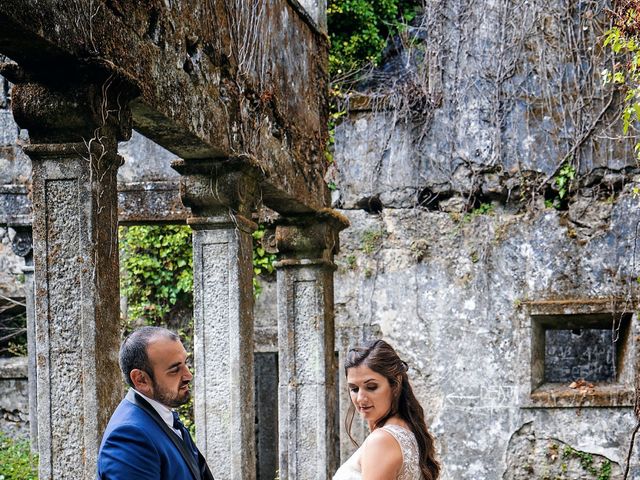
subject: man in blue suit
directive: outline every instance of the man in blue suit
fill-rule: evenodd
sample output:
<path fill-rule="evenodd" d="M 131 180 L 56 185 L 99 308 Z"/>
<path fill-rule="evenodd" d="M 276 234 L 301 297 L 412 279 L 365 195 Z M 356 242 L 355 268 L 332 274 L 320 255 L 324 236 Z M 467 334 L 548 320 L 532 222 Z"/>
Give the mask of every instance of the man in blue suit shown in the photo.
<path fill-rule="evenodd" d="M 171 409 L 186 403 L 190 397 L 190 383 L 193 377 L 187 363 L 187 354 L 179 338 L 175 333 L 160 327 L 144 327 L 135 331 L 125 339 L 120 350 L 120 366 L 126 381 L 131 388 L 112 416 L 104 433 L 98 457 L 98 480 L 214 480 L 212 475 L 203 457 L 195 446 L 188 431 L 179 420 L 177 414 Z"/>

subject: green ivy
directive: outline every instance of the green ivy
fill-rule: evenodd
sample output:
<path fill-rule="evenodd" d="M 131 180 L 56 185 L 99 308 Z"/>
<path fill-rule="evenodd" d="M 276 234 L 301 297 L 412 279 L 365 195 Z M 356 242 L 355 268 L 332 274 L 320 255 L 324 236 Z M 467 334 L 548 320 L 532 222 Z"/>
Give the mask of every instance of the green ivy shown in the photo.
<path fill-rule="evenodd" d="M 0 480 L 38 480 L 37 470 L 38 460 L 37 455 L 31 453 L 28 440 L 16 440 L 0 432 Z"/>
<path fill-rule="evenodd" d="M 558 173 L 555 178 L 555 183 L 558 190 L 558 196 L 561 200 L 565 198 L 570 189 L 573 180 L 576 174 L 576 170 L 574 166 L 569 163 L 565 163 L 560 169 Z"/>
<path fill-rule="evenodd" d="M 600 468 L 596 468 L 594 465 L 594 459 L 592 454 L 575 449 L 567 444 L 564 449 L 562 455 L 564 459 L 574 458 L 578 459 L 583 470 L 598 480 L 610 480 L 612 471 L 611 462 L 607 459 L 600 464 Z"/>
<path fill-rule="evenodd" d="M 167 316 L 175 306 L 192 309 L 192 294 L 193 284 L 191 231 L 190 227 L 174 225 L 145 225 L 141 226 L 122 227 L 120 231 L 121 261 L 121 291 L 128 301 L 128 317 L 130 321 L 142 320 L 149 324 L 167 324 Z"/>
<path fill-rule="evenodd" d="M 257 276 L 263 276 L 272 274 L 275 272 L 275 268 L 274 264 L 276 260 L 276 255 L 272 253 L 268 253 L 264 247 L 263 242 L 265 231 L 265 225 L 259 225 L 258 229 L 253 232 L 253 265 L 254 275 L 253 279 L 254 295 L 257 296 L 261 293 L 262 288 L 258 279 Z"/>

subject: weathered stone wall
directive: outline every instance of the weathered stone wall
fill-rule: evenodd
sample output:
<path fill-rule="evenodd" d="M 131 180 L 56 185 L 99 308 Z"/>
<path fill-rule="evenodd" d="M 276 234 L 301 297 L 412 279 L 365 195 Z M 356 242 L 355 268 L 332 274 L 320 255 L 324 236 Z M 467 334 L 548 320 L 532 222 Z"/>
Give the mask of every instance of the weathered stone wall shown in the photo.
<path fill-rule="evenodd" d="M 638 322 L 634 315 L 618 351 L 614 381 L 584 386 L 544 382 L 539 369 L 545 358 L 536 321 L 567 328 L 597 312 L 633 312 L 637 299 L 636 230 L 640 214 L 634 190 L 640 180 L 630 141 L 621 139 L 616 96 L 603 87 L 598 73 L 611 62 L 597 45 L 607 23 L 604 2 L 490 0 L 485 2 L 428 2 L 425 17 L 389 50 L 384 66 L 361 85 L 363 93 L 351 96 L 349 116 L 336 130 L 335 165 L 328 179 L 336 184 L 333 201 L 351 221 L 351 228 L 342 233 L 336 280 L 336 330 L 344 346 L 368 336 L 383 336 L 410 365 L 410 376 L 437 442 L 445 479 L 596 478 L 610 466 L 612 479 L 621 477 L 636 420 L 633 414 L 633 380 L 636 370 Z M 577 170 L 569 196 L 560 199 L 555 179 L 565 164 Z M 638 449 L 632 454 L 630 479 L 640 476 Z M 343 430 L 341 436 L 343 462 L 353 450 Z M 341 397 L 342 416 L 349 400 L 344 384 Z M 360 438 L 367 432 L 358 424 Z"/>

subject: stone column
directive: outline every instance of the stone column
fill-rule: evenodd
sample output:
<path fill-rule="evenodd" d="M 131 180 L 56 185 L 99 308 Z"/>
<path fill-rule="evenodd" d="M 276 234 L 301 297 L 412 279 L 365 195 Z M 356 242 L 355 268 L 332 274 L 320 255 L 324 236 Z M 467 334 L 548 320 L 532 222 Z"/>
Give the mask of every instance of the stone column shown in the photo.
<path fill-rule="evenodd" d="M 35 453 L 38 448 L 37 425 L 37 382 L 36 359 L 35 321 L 34 306 L 34 297 L 32 232 L 31 226 L 11 226 L 17 232 L 12 241 L 12 249 L 15 254 L 24 258 L 25 265 L 22 270 L 25 276 L 24 281 L 26 311 L 27 329 L 28 371 L 29 424 L 30 426 L 30 442 L 31 450 Z"/>
<path fill-rule="evenodd" d="M 41 480 L 68 478 L 95 480 L 95 466 L 101 435 L 112 412 L 122 396 L 122 382 L 117 362 L 120 335 L 119 320 L 119 270 L 118 266 L 116 173 L 121 161 L 117 153 L 117 140 L 128 137 L 130 116 L 119 106 L 126 104 L 123 98 L 111 94 L 113 83 L 69 85 L 59 90 L 29 80 L 14 87 L 12 98 L 14 116 L 20 127 L 28 129 L 31 143 L 23 149 L 31 157 L 33 168 L 33 227 L 37 378 L 39 476 Z"/>
<path fill-rule="evenodd" d="M 336 366 L 334 342 L 333 281 L 333 254 L 337 251 L 339 230 L 349 224 L 345 217 L 328 210 L 315 216 L 295 219 L 284 219 L 276 230 L 276 242 L 281 258 L 277 265 L 278 338 L 279 346 L 279 466 L 281 480 L 313 480 L 330 479 L 337 468 L 339 445 L 337 415 Z"/>
<path fill-rule="evenodd" d="M 230 160 L 224 162 L 194 161 L 178 161 L 172 166 L 181 173 L 181 192 L 184 204 L 192 208 L 192 216 L 186 221 L 193 228 L 194 315 L 195 416 L 197 443 L 206 458 L 216 480 L 251 480 L 256 478 L 253 331 L 253 293 L 252 234 L 258 226 L 249 219 L 257 195 L 257 182 L 255 176 Z"/>

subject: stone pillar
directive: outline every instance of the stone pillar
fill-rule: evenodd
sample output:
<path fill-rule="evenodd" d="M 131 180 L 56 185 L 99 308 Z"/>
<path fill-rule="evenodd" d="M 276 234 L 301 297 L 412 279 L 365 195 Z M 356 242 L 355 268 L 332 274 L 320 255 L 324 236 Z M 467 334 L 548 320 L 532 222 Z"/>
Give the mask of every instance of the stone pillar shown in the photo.
<path fill-rule="evenodd" d="M 339 445 L 337 415 L 336 366 L 334 342 L 333 281 L 333 254 L 337 251 L 339 230 L 349 224 L 345 217 L 328 210 L 315 216 L 295 219 L 284 219 L 276 230 L 276 244 L 282 258 L 277 263 L 278 338 L 279 346 L 279 457 L 280 480 L 315 480 L 330 479 L 337 468 Z"/>
<path fill-rule="evenodd" d="M 27 80 L 14 87 L 12 101 L 14 116 L 20 127 L 28 129 L 31 143 L 23 149 L 31 157 L 33 168 L 33 227 L 37 378 L 39 476 L 41 480 L 68 478 L 94 480 L 96 473 L 95 466 L 101 435 L 112 412 L 122 396 L 122 382 L 117 362 L 117 355 L 120 337 L 119 318 L 119 270 L 118 266 L 116 173 L 121 161 L 117 153 L 117 140 L 126 139 L 130 131 L 130 115 L 119 106 L 127 104 L 122 96 L 116 97 L 112 83 L 67 86 L 59 90 Z"/>
<path fill-rule="evenodd" d="M 30 443 L 31 449 L 35 454 L 38 448 L 37 425 L 37 382 L 36 359 L 35 317 L 34 308 L 34 301 L 33 262 L 32 233 L 31 226 L 12 226 L 16 233 L 12 241 L 12 249 L 15 254 L 24 258 L 25 265 L 22 270 L 25 276 L 24 281 L 26 311 L 27 329 L 28 371 L 29 424 L 30 426 Z"/>
<path fill-rule="evenodd" d="M 230 160 L 216 163 L 192 160 L 175 162 L 173 167 L 181 173 L 181 192 L 184 204 L 192 208 L 192 216 L 186 221 L 193 228 L 194 318 L 195 416 L 197 443 L 206 458 L 216 480 L 251 480 L 256 478 L 253 331 L 253 293 L 252 234 L 258 226 L 249 219 L 257 194 L 257 178 Z"/>

